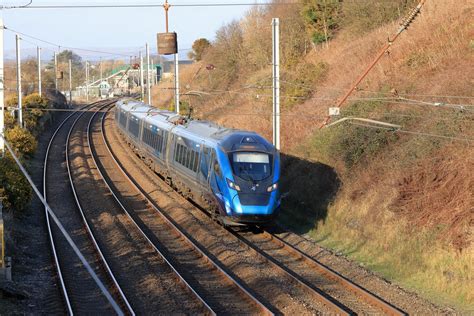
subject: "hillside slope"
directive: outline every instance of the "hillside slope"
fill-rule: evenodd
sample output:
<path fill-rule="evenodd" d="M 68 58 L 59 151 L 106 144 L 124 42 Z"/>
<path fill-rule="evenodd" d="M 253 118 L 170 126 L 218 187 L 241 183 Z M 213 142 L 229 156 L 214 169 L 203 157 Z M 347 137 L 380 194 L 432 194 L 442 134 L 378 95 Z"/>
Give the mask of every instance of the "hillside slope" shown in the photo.
<path fill-rule="evenodd" d="M 396 22 L 391 22 L 362 34 L 344 26 L 327 45 L 304 48 L 305 53 L 287 65 L 282 77 L 282 133 L 284 209 L 280 223 L 301 233 L 308 233 L 323 245 L 337 250 L 387 277 L 436 301 L 466 309 L 474 303 L 474 297 L 470 288 L 474 275 L 474 246 L 472 242 L 474 222 L 474 72 L 474 49 L 471 17 L 474 11 L 472 2 L 465 0 L 427 1 L 421 14 L 358 88 L 344 108 L 342 115 L 369 118 L 401 125 L 402 133 L 348 123 L 320 130 L 318 126 L 331 106 L 340 98 L 397 28 Z M 182 109 L 192 106 L 194 117 L 213 120 L 226 126 L 254 130 L 271 140 L 271 56 L 254 49 L 250 58 L 244 54 L 232 77 L 219 70 L 207 70 L 205 65 L 217 63 L 220 43 L 217 39 L 215 44 L 203 59 L 183 71 L 181 81 L 185 91 L 193 91 L 193 96 L 183 96 Z M 298 33 L 297 15 L 282 13 L 278 7 L 258 16 L 266 21 L 258 32 L 271 39 L 268 17 L 282 15 L 281 24 L 291 24 L 291 29 L 282 28 L 282 42 L 291 41 Z M 245 30 L 256 20 L 253 11 L 239 23 L 243 30 L 240 34 L 244 48 L 252 43 L 253 33 Z M 164 89 L 173 86 L 166 82 L 156 89 L 158 107 L 170 107 L 172 92 Z M 227 29 L 227 39 L 235 36 Z M 254 57 L 261 53 L 261 62 Z"/>

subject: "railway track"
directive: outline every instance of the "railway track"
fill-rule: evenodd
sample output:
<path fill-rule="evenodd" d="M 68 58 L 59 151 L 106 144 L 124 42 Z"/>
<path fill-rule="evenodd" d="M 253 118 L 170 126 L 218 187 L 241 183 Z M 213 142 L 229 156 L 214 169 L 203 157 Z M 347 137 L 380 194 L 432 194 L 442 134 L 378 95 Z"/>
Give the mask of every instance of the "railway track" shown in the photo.
<path fill-rule="evenodd" d="M 70 181 L 75 194 L 76 201 L 82 210 L 85 218 L 111 268 L 129 301 L 132 308 L 137 314 L 186 313 L 215 314 L 205 303 L 180 281 L 174 270 L 132 220 L 124 212 L 121 206 L 111 194 L 108 188 L 102 180 L 100 170 L 96 168 L 89 131 L 96 113 L 105 106 L 101 106 L 93 111 L 84 112 L 71 129 L 67 150 Z"/>
<path fill-rule="evenodd" d="M 235 278 L 225 271 L 216 260 L 207 255 L 204 249 L 193 241 L 190 236 L 175 224 L 173 220 L 152 203 L 148 196 L 141 191 L 137 185 L 130 177 L 113 154 L 105 133 L 104 122 L 105 112 L 92 123 L 101 132 L 91 136 L 98 167 L 111 191 L 123 208 L 155 245 L 176 268 L 182 276 L 202 297 L 217 314 L 260 314 L 273 315 L 272 311 L 261 302 Z"/>
<path fill-rule="evenodd" d="M 68 140 L 70 132 L 78 119 L 82 116 L 83 112 L 77 111 L 66 117 L 54 132 L 47 146 L 43 171 L 43 193 L 49 204 L 55 211 L 56 216 L 60 219 L 67 231 L 72 232 L 71 236 L 74 242 L 78 246 L 98 277 L 127 314 L 134 314 L 108 266 L 108 265 L 89 228 L 85 225 L 79 209 L 74 203 L 74 197 L 69 184 L 68 168 L 65 155 L 65 146 Z M 95 282 L 74 252 L 56 225 L 52 225 L 51 217 L 46 211 L 46 220 L 53 256 L 57 271 L 60 289 L 64 302 L 65 309 L 68 314 L 83 313 L 115 314 L 114 310 Z M 80 109 L 85 110 L 94 106 L 96 104 L 91 104 Z"/>
<path fill-rule="evenodd" d="M 314 259 L 276 235 L 266 230 L 259 230 L 258 233 L 251 232 L 237 233 L 228 228 L 229 231 L 251 247 L 266 256 L 282 269 L 286 270 L 298 280 L 312 287 L 316 287 L 325 293 L 336 302 L 347 308 L 351 314 L 376 314 L 399 315 L 406 315 L 405 313 L 376 295 L 363 288 Z"/>
<path fill-rule="evenodd" d="M 246 253 L 251 252 L 256 271 L 264 261 L 267 270 L 271 269 L 275 271 L 273 276 L 267 276 L 263 272 L 260 276 L 261 288 L 257 289 L 251 284 L 253 281 L 246 282 L 247 286 L 253 289 L 262 300 L 280 312 L 293 313 L 293 311 L 315 313 L 354 314 L 365 314 L 369 313 L 380 314 L 403 315 L 403 312 L 331 270 L 325 270 L 324 266 L 314 260 L 276 236 L 271 237 L 267 231 L 255 235 L 251 233 L 238 233 L 229 229 L 224 235 L 222 227 L 215 229 L 215 223 L 209 223 L 210 219 L 203 219 L 201 214 L 189 211 L 174 211 L 175 206 L 166 202 L 161 204 L 170 204 L 166 208 L 168 214 L 176 220 L 177 224 L 194 236 L 194 241 L 200 244 L 219 259 L 219 252 L 214 252 L 213 248 L 222 249 L 204 238 L 195 237 L 205 233 L 211 239 L 215 237 L 224 245 L 240 249 L 247 247 Z M 134 180 L 142 192 L 148 195 L 154 204 L 159 205 L 158 201 L 163 201 L 162 195 L 155 194 L 152 186 L 165 187 L 163 194 L 172 195 L 174 199 L 178 194 L 157 177 L 148 175 L 149 170 L 137 157 L 133 156 L 134 163 L 128 172 L 132 174 L 140 173 L 140 177 Z M 275 275 L 284 276 L 284 280 L 300 289 L 299 291 L 286 289 L 293 302 L 304 306 L 303 310 L 297 307 L 282 308 L 281 298 L 284 294 L 279 294 L 278 283 L 274 281 Z M 242 281 L 253 278 L 249 272 L 238 271 L 240 267 L 234 268 L 237 264 L 223 258 L 221 262 L 236 274 Z M 264 285 L 273 283 L 274 296 L 280 296 L 280 301 L 273 299 Z M 307 298 L 318 299 L 320 304 L 311 305 Z M 114 141 L 120 143 L 119 136 L 114 135 Z M 113 127 L 109 126 L 110 134 L 114 134 Z M 230 241 L 229 235 L 233 235 L 234 241 Z M 118 160 L 122 161 L 125 156 L 123 155 Z M 186 204 L 185 199 L 181 197 L 181 201 Z M 243 249 L 240 253 L 245 257 Z M 110 125 L 114 119 L 110 118 Z M 238 248 L 235 239 L 238 239 Z M 302 297 L 297 297 L 303 292 Z"/>

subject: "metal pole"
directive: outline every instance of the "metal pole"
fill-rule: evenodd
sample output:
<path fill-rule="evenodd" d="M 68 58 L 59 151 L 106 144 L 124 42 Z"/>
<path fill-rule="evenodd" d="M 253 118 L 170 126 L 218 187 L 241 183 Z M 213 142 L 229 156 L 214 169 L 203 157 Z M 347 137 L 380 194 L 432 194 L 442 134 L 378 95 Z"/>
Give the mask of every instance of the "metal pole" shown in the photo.
<path fill-rule="evenodd" d="M 128 76 L 128 87 L 129 95 L 131 95 L 132 86 L 131 75 L 133 67 L 132 60 L 132 56 L 130 56 L 130 62 Z"/>
<path fill-rule="evenodd" d="M 73 60 L 69 59 L 69 103 L 72 107 L 72 61 Z"/>
<path fill-rule="evenodd" d="M 178 53 L 174 55 L 175 67 L 175 103 L 176 113 L 179 114 L 180 112 L 180 108 L 179 81 L 179 58 Z"/>
<path fill-rule="evenodd" d="M 279 18 L 272 18 L 273 42 L 273 143 L 276 149 L 280 151 L 280 63 L 279 40 Z"/>
<path fill-rule="evenodd" d="M 102 82 L 103 77 L 102 62 L 101 57 L 100 59 L 99 65 L 100 71 L 100 82 Z"/>
<path fill-rule="evenodd" d="M 41 48 L 39 47 L 37 47 L 37 57 L 38 75 L 38 93 L 41 97 L 42 95 L 42 86 L 41 69 Z"/>
<path fill-rule="evenodd" d="M 88 103 L 89 99 L 89 63 L 90 62 L 86 61 L 86 100 Z"/>
<path fill-rule="evenodd" d="M 17 33 L 16 35 L 16 47 L 17 67 L 17 83 L 18 103 L 18 120 L 20 127 L 23 127 L 22 106 L 22 97 L 21 76 L 21 66 L 20 45 L 20 41 L 21 39 Z"/>
<path fill-rule="evenodd" d="M 151 81 L 150 74 L 150 60 L 149 47 L 147 42 L 146 45 L 146 65 L 147 63 L 146 72 L 147 76 L 146 77 L 147 93 L 148 99 L 148 103 L 150 106 L 152 101 L 151 94 L 151 86 L 150 79 Z"/>
<path fill-rule="evenodd" d="M 3 18 L 4 17 L 0 16 L 0 134 L 3 135 L 4 131 L 4 39 L 4 29 Z M 4 139 L 0 136 L 0 157 L 4 157 L 5 146 Z"/>
<path fill-rule="evenodd" d="M 154 61 L 155 60 L 151 59 L 151 68 L 150 66 L 151 72 L 151 85 L 154 86 L 155 84 L 155 80 L 156 76 L 154 74 Z"/>
<path fill-rule="evenodd" d="M 141 99 L 143 102 L 144 98 L 144 82 L 143 65 L 143 58 L 141 50 L 139 54 L 140 64 L 140 79 L 141 95 Z"/>
<path fill-rule="evenodd" d="M 57 54 L 58 53 L 54 52 L 54 64 L 55 80 L 55 88 L 56 92 L 54 93 L 57 93 L 58 87 L 58 74 L 57 69 L 58 71 L 57 66 Z"/>

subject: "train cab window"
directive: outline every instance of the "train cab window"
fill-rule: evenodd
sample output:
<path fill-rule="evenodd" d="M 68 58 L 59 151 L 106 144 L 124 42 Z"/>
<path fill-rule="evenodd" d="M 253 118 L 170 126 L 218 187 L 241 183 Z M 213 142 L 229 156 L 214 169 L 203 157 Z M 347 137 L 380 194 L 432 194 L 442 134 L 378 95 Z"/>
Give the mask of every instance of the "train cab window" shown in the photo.
<path fill-rule="evenodd" d="M 271 175 L 271 155 L 265 153 L 253 152 L 234 152 L 229 155 L 233 171 L 235 175 L 243 179 L 253 181 L 259 181 L 265 179 Z"/>

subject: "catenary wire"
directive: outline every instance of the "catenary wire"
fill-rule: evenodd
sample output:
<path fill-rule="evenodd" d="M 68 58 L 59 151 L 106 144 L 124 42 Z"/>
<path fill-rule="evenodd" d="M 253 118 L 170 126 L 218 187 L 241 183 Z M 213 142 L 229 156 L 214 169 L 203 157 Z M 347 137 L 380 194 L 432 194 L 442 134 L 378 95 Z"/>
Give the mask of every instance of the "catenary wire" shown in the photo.
<path fill-rule="evenodd" d="M 76 9 L 99 8 L 162 8 L 164 4 L 155 4 L 149 3 L 151 4 L 91 4 L 79 5 L 75 4 L 71 5 L 32 5 L 25 7 L 14 7 L 10 9 Z M 197 3 L 169 4 L 170 7 L 217 7 L 240 6 L 262 6 L 285 5 L 297 5 L 300 3 L 296 2 L 280 2 L 276 3 L 266 2 L 253 2 L 211 3 Z"/>

